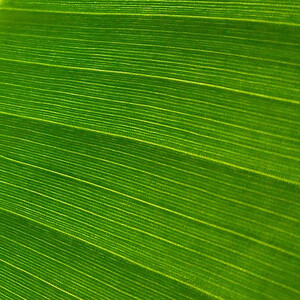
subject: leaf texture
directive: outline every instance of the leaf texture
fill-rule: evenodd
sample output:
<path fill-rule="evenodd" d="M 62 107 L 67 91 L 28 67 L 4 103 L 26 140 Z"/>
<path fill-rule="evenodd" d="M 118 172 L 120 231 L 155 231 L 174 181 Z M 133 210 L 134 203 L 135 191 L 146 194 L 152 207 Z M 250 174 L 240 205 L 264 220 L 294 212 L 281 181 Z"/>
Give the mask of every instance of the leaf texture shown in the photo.
<path fill-rule="evenodd" d="M 300 177 L 300 124 L 299 70 L 300 6 L 297 1 L 152 1 L 4 1 L 0 2 L 0 265 L 0 299 L 298 299 L 300 295 L 300 206 L 299 199 Z"/>

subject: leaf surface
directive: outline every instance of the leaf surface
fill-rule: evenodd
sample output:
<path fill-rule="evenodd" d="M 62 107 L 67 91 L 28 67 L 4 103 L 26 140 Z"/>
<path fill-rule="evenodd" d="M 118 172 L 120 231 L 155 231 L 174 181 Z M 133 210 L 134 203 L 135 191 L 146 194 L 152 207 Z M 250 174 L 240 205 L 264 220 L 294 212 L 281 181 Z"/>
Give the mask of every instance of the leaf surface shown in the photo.
<path fill-rule="evenodd" d="M 246 2 L 218 1 L 18 1 L 0 1 L 0 266 L 0 299 L 296 299 L 300 297 L 300 208 L 299 197 L 300 175 L 300 124 L 299 69 L 300 7 L 297 1 L 250 1 Z"/>

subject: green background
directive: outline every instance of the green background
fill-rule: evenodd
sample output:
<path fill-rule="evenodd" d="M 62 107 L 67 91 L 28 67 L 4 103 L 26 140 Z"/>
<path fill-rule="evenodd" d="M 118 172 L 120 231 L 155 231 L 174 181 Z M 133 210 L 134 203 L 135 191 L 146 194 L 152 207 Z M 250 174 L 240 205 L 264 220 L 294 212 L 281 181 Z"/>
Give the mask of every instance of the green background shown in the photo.
<path fill-rule="evenodd" d="M 300 97 L 299 93 L 300 65 L 299 41 L 300 35 L 300 4 L 296 1 L 145 1 L 8 1 L 0 1 L 0 299 L 271 299 L 300 299 L 300 208 L 299 197 L 300 175 Z"/>

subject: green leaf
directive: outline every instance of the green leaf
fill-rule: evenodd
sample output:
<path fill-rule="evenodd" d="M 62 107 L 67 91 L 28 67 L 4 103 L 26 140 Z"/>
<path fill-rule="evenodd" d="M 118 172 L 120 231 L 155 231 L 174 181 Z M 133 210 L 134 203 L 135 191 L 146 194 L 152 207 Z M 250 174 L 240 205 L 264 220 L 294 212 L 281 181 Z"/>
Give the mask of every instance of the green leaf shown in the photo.
<path fill-rule="evenodd" d="M 300 52 L 300 6 L 298 1 L 252 0 L 247 2 L 152 0 L 45 1 L 1 0 L 0 5 L 0 299 L 299 299 L 300 295 L 300 130 Z"/>

